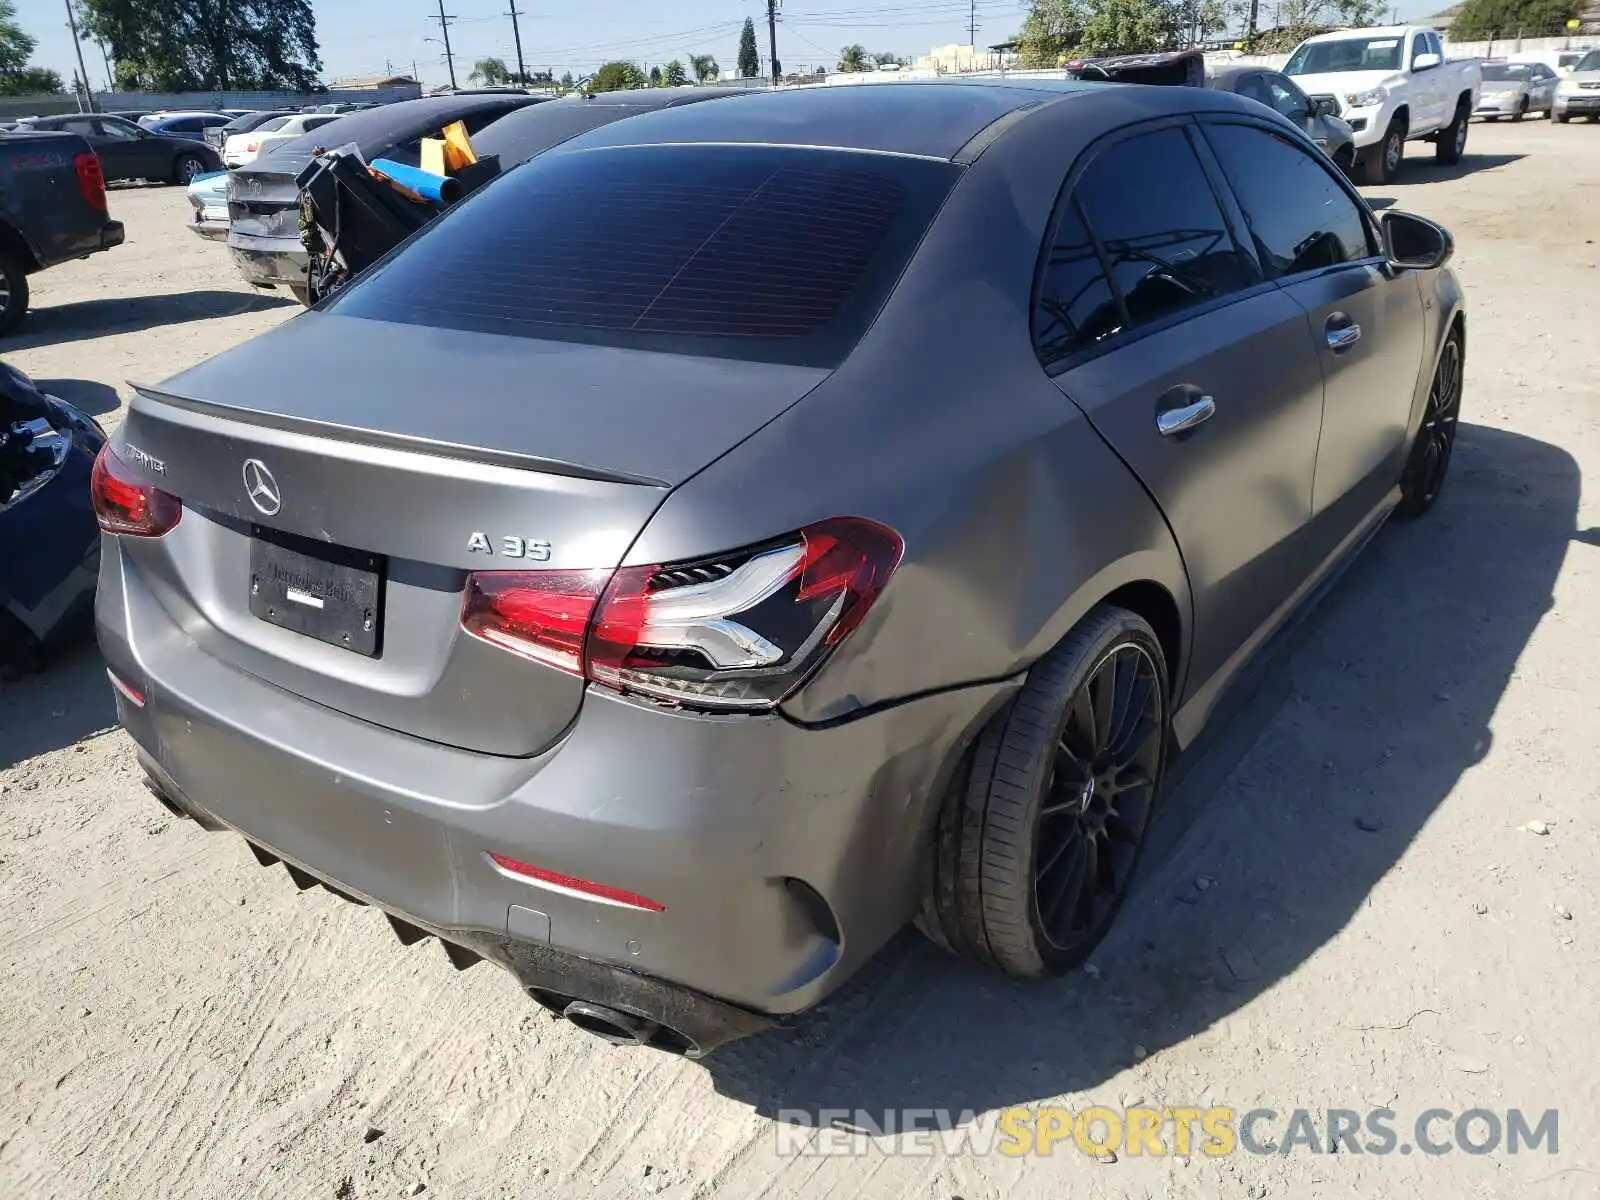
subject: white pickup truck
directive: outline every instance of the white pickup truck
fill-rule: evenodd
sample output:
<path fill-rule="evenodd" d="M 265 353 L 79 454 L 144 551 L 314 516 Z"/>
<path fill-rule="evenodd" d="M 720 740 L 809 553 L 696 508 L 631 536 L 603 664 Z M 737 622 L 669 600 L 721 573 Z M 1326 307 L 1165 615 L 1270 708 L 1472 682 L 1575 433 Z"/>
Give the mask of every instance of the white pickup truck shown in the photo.
<path fill-rule="evenodd" d="M 1476 60 L 1446 61 L 1439 36 L 1432 28 L 1396 26 L 1345 30 L 1311 37 L 1297 47 L 1282 70 L 1314 101 L 1330 96 L 1338 106 L 1338 113 L 1354 130 L 1357 176 L 1368 184 L 1385 183 L 1400 168 L 1406 140 L 1432 140 L 1438 162 L 1451 165 L 1461 158 L 1480 85 L 1480 66 Z"/>

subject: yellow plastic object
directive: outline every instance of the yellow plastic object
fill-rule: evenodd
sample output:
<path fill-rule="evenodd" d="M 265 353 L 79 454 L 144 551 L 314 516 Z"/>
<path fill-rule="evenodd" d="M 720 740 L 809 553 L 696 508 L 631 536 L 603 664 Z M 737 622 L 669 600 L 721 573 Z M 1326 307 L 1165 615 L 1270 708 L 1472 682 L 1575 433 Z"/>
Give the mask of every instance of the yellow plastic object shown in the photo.
<path fill-rule="evenodd" d="M 447 170 L 440 173 L 451 174 L 477 162 L 478 157 L 472 145 L 464 123 L 458 120 L 447 126 L 442 131 L 444 142 L 444 159 Z"/>
<path fill-rule="evenodd" d="M 446 142 L 441 138 L 425 138 L 420 141 L 420 158 L 419 165 L 422 170 L 438 175 L 446 175 Z"/>

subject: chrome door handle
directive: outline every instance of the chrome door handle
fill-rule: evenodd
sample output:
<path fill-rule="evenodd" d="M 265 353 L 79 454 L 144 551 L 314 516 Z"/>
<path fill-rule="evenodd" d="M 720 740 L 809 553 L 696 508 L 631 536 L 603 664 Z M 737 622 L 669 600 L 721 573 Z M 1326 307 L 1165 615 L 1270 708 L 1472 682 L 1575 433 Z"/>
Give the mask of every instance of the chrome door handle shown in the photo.
<path fill-rule="evenodd" d="M 1172 436 L 1193 429 L 1212 417 L 1216 411 L 1216 403 L 1211 395 L 1202 395 L 1191 403 L 1159 412 L 1156 418 L 1156 430 L 1163 436 Z"/>
<path fill-rule="evenodd" d="M 1329 348 L 1336 351 L 1349 348 L 1361 338 L 1361 329 L 1359 325 L 1353 323 L 1347 326 L 1326 330 L 1326 343 Z"/>

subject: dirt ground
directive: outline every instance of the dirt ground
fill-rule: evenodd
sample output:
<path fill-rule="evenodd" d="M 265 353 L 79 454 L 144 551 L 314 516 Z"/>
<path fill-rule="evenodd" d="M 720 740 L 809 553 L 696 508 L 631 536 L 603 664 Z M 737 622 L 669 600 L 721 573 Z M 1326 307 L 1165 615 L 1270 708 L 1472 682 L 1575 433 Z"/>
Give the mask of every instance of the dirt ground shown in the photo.
<path fill-rule="evenodd" d="M 1567 1198 L 1600 1196 L 1600 817 L 1600 663 L 1600 508 L 1582 484 L 1600 472 L 1600 386 L 1592 364 L 1600 286 L 1600 127 L 1534 122 L 1475 127 L 1461 168 L 1434 168 L 1427 146 L 1378 198 L 1450 225 L 1471 306 L 1465 416 L 1449 489 L 1428 520 L 1387 530 L 1282 647 L 1172 795 L 1136 893 L 1088 971 L 1030 987 L 951 962 L 908 932 L 842 994 L 792 1026 L 728 1047 L 704 1063 L 609 1047 L 549 1018 L 490 966 L 456 973 L 434 942 L 402 949 L 379 915 L 257 867 L 241 842 L 174 819 L 145 795 L 92 648 L 0 693 L 0 1196 L 89 1198 L 662 1196 L 921 1197 Z M 1425 1109 L 1559 1110 L 1559 1152 L 1272 1154 L 1133 1156 L 1102 1162 L 1063 1142 L 1050 1157 L 885 1151 L 912 1145 L 881 1138 L 856 1157 L 780 1154 L 782 1110 L 944 1109 L 993 1115 L 1012 1105 L 1140 1104 L 1275 1109 L 1260 1135 L 1278 1140 L 1292 1110 L 1393 1108 L 1403 1143 Z M 177 188 L 115 192 L 127 246 L 36 278 L 36 309 L 5 358 L 115 423 L 126 378 L 156 380 L 294 314 L 282 299 L 242 287 L 221 249 L 193 238 Z"/>

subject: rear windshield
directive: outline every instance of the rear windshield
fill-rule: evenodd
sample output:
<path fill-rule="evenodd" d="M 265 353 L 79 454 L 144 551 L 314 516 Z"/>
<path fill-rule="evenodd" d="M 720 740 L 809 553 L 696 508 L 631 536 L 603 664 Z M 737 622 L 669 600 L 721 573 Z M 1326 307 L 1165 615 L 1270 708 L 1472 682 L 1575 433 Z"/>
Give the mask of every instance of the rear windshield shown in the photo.
<path fill-rule="evenodd" d="M 637 147 L 545 154 L 514 170 L 436 221 L 332 300 L 328 308 L 342 315 L 420 325 L 745 359 L 836 366 L 878 312 L 960 169 L 941 161 L 807 148 L 696 145 Z"/>

